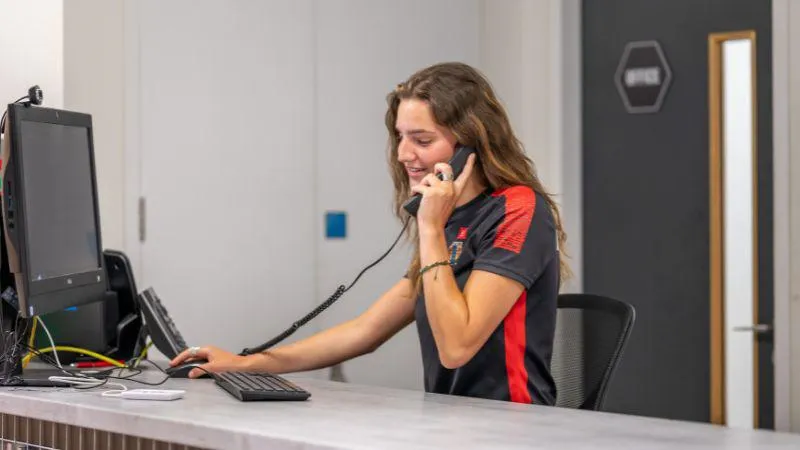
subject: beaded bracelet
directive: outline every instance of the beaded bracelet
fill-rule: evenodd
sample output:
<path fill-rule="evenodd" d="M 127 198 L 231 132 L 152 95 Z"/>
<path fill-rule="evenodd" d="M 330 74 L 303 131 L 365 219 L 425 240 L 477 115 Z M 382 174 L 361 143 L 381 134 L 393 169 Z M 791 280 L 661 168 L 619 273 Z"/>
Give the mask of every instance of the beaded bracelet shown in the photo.
<path fill-rule="evenodd" d="M 442 260 L 444 261 L 435 262 L 426 266 L 420 270 L 420 277 L 427 271 L 435 267 L 440 266 L 448 265 L 451 263 L 450 262 L 446 260 Z"/>

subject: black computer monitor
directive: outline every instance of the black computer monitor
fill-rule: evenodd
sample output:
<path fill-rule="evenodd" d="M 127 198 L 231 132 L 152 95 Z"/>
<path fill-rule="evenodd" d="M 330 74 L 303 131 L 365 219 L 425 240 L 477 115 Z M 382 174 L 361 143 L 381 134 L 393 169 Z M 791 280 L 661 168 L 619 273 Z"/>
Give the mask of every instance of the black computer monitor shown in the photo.
<path fill-rule="evenodd" d="M 12 103 L 8 108 L 10 144 L 4 146 L 2 158 L 2 209 L 6 251 L 17 294 L 19 313 L 24 317 L 46 314 L 103 300 L 107 287 L 102 250 L 93 147 L 91 115 L 81 113 Z"/>

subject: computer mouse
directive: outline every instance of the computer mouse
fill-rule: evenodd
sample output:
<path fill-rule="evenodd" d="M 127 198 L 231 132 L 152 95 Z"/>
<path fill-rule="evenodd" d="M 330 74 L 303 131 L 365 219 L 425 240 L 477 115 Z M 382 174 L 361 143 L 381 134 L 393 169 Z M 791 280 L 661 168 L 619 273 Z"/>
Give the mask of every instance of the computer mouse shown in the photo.
<path fill-rule="evenodd" d="M 176 366 L 165 369 L 165 373 L 172 378 L 188 378 L 188 375 L 191 370 L 204 364 L 209 361 L 203 360 L 194 360 Z M 211 376 L 207 373 L 203 373 L 199 378 L 208 378 Z"/>

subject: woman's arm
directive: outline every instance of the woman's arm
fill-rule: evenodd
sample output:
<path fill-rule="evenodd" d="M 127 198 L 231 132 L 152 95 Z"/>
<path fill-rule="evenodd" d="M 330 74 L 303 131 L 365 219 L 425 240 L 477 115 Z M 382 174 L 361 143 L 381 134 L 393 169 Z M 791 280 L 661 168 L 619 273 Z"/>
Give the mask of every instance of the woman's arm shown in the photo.
<path fill-rule="evenodd" d="M 458 288 L 453 272 L 449 266 L 440 266 L 426 272 L 423 276 L 423 282 L 426 308 L 431 328 L 442 365 L 448 368 L 456 368 L 462 366 L 473 357 L 508 313 L 523 291 L 524 286 L 515 280 L 486 271 L 474 270 L 467 281 L 463 293 Z M 438 261 L 445 261 L 449 259 L 444 232 L 437 230 L 421 230 L 420 237 L 421 266 L 425 266 Z"/>
<path fill-rule="evenodd" d="M 435 267 L 423 274 L 422 280 L 427 314 L 442 365 L 448 368 L 461 367 L 473 357 L 508 313 L 525 288 L 523 284 L 510 278 L 486 271 L 474 270 L 467 281 L 463 293 L 458 288 L 452 269 L 448 265 Z M 475 155 L 471 155 L 461 175 L 454 181 L 444 181 L 431 174 L 425 177 L 420 184 L 412 187 L 412 191 L 424 194 L 417 219 L 420 241 L 420 267 L 449 260 L 444 229 L 457 201 L 470 181 L 475 162 Z M 435 172 L 446 175 L 452 180 L 453 169 L 447 164 L 441 163 L 435 165 Z M 480 182 L 472 180 L 472 192 L 478 191 L 474 186 Z"/>
<path fill-rule="evenodd" d="M 411 293 L 411 284 L 409 280 L 403 279 L 392 287 L 367 310 L 357 318 L 316 334 L 306 339 L 252 356 L 251 368 L 277 373 L 312 370 L 330 366 L 374 351 L 386 341 L 413 321 L 414 303 Z"/>
<path fill-rule="evenodd" d="M 302 340 L 257 354 L 246 356 L 239 356 L 212 346 L 204 346 L 197 352 L 195 358 L 209 360 L 202 368 L 211 372 L 231 370 L 243 370 L 279 373 L 313 370 L 337 364 L 344 361 L 373 351 L 391 337 L 413 321 L 414 305 L 411 283 L 408 279 L 402 279 L 385 293 L 366 311 L 356 318 Z M 171 365 L 176 365 L 191 359 L 187 349 L 171 361 Z M 202 369 L 193 369 L 188 376 L 193 378 L 203 374 Z"/>

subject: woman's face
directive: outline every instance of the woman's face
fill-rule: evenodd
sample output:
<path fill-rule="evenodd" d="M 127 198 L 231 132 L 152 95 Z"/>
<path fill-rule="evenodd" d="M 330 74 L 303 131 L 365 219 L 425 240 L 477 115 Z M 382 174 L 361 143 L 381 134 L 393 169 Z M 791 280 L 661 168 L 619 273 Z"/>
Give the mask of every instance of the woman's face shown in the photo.
<path fill-rule="evenodd" d="M 395 129 L 399 140 L 398 149 L 398 161 L 404 165 L 409 178 L 410 186 L 416 186 L 428 173 L 434 173 L 434 167 L 436 163 L 449 161 L 452 157 L 457 140 L 453 133 L 449 130 L 436 124 L 428 104 L 424 101 L 412 98 L 402 100 L 398 107 Z"/>

